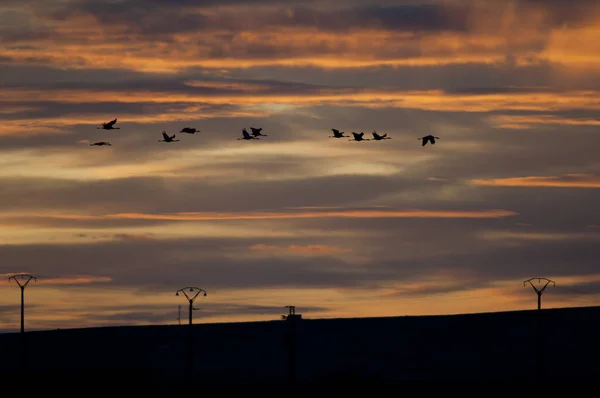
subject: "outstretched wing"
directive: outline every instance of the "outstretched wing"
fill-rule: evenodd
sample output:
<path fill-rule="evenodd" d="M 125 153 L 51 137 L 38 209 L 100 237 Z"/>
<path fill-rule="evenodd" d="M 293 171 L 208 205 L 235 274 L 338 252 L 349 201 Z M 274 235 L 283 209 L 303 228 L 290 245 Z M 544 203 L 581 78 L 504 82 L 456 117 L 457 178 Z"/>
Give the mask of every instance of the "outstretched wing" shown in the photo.
<path fill-rule="evenodd" d="M 169 140 L 170 138 L 164 130 L 162 133 L 162 135 L 164 139 L 165 140 Z"/>
<path fill-rule="evenodd" d="M 244 138 L 249 138 L 250 136 L 246 129 L 243 129 L 242 132 Z"/>
<path fill-rule="evenodd" d="M 107 127 L 112 127 L 117 121 L 117 119 L 115 119 L 111 121 L 106 124 Z"/>
<path fill-rule="evenodd" d="M 340 135 L 340 131 L 336 129 L 332 129 L 334 128 L 331 129 L 334 134 L 334 135 L 338 136 L 336 135 Z"/>
<path fill-rule="evenodd" d="M 381 139 L 382 137 L 378 135 L 374 130 L 372 133 L 372 134 L 375 139 Z"/>
<path fill-rule="evenodd" d="M 363 135 L 358 133 L 352 132 L 353 135 L 355 139 L 360 139 L 362 136 Z"/>

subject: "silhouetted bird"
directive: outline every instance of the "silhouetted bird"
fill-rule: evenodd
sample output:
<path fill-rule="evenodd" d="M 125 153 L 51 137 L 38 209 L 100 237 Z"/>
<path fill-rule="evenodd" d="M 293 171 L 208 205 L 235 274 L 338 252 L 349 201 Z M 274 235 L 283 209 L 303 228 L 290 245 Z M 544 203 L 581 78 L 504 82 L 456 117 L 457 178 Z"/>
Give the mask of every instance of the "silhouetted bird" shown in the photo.
<path fill-rule="evenodd" d="M 106 123 L 102 123 L 102 127 L 97 127 L 97 129 L 103 129 L 107 130 L 114 129 L 121 129 L 118 127 L 114 127 L 114 125 L 117 121 L 117 119 L 115 119 L 111 121 Z"/>
<path fill-rule="evenodd" d="M 343 134 L 346 132 L 340 132 L 339 130 L 335 129 L 331 128 L 333 129 L 331 129 L 334 135 L 332 136 L 328 136 L 331 138 L 346 138 L 348 137 Z"/>
<path fill-rule="evenodd" d="M 428 135 L 420 138 L 418 138 L 418 140 L 422 140 L 422 146 L 425 146 L 429 141 L 432 145 L 435 144 L 435 139 L 439 139 L 439 137 L 436 137 L 432 135 Z"/>
<path fill-rule="evenodd" d="M 97 142 L 90 144 L 90 146 L 111 146 L 111 143 L 109 142 Z"/>
<path fill-rule="evenodd" d="M 252 135 L 255 137 L 262 136 L 268 136 L 263 134 L 260 132 L 264 129 L 261 128 L 258 128 L 250 127 L 251 131 L 252 131 Z"/>
<path fill-rule="evenodd" d="M 174 139 L 176 135 L 174 133 L 172 136 L 168 136 L 166 132 L 164 131 L 162 132 L 163 140 L 158 140 L 158 142 L 176 142 L 181 140 L 176 140 Z"/>
<path fill-rule="evenodd" d="M 250 135 L 245 128 L 242 131 L 242 137 L 240 138 L 238 138 L 238 140 L 242 140 L 259 139 L 258 137 Z"/>
<path fill-rule="evenodd" d="M 180 133 L 184 133 L 193 134 L 196 132 L 200 132 L 200 130 L 195 129 L 197 128 L 184 127 L 180 132 Z"/>
<path fill-rule="evenodd" d="M 376 131 L 373 131 L 372 133 L 374 141 L 375 140 L 380 140 L 391 139 L 391 137 L 389 137 L 388 138 L 387 133 L 385 133 L 382 135 L 377 134 Z"/>
<path fill-rule="evenodd" d="M 369 141 L 369 139 L 365 139 L 363 138 L 364 134 L 364 132 L 358 133 L 352 132 L 354 138 L 348 141 Z"/>

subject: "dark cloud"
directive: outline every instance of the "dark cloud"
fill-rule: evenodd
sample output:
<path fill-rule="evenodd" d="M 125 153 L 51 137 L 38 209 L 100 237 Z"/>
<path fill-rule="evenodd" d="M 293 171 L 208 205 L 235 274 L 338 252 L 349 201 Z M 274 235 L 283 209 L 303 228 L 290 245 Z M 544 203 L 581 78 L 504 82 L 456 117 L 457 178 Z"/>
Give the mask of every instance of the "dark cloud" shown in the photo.
<path fill-rule="evenodd" d="M 244 183 L 227 184 L 201 179 L 178 179 L 174 181 L 168 178 L 132 178 L 92 181 L 84 181 L 41 179 L 7 179 L 0 188 L 2 204 L 5 210 L 39 210 L 52 208 L 65 210 L 85 206 L 90 213 L 103 214 L 110 212 L 164 212 L 166 202 L 170 212 L 185 211 L 254 211 L 266 209 L 281 209 L 287 207 L 310 206 L 338 206 L 375 198 L 379 195 L 393 192 L 413 184 L 426 184 L 426 182 L 411 182 L 395 177 L 383 177 L 342 175 L 338 176 L 282 181 L 256 181 Z"/>

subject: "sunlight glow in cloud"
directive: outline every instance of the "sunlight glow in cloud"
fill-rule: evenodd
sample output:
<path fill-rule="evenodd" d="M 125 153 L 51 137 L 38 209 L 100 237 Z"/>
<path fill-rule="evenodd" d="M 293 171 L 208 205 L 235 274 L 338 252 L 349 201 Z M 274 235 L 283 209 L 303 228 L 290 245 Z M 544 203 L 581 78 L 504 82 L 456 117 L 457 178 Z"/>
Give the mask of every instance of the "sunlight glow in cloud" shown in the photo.
<path fill-rule="evenodd" d="M 478 179 L 470 180 L 470 184 L 489 186 L 520 187 L 550 187 L 573 188 L 600 188 L 600 177 L 592 174 L 568 174 L 563 176 L 535 176 L 493 179 Z"/>
<path fill-rule="evenodd" d="M 190 212 L 155 214 L 131 213 L 124 213 L 100 215 L 66 214 L 45 214 L 28 215 L 26 216 L 53 219 L 91 220 L 98 219 L 123 219 L 185 221 L 250 220 L 281 219 L 324 218 L 468 218 L 478 219 L 483 218 L 500 218 L 518 215 L 513 211 L 501 210 L 459 211 L 445 210 L 426 210 L 411 209 L 407 210 L 379 210 L 345 211 L 277 212 L 216 213 L 204 212 Z"/>

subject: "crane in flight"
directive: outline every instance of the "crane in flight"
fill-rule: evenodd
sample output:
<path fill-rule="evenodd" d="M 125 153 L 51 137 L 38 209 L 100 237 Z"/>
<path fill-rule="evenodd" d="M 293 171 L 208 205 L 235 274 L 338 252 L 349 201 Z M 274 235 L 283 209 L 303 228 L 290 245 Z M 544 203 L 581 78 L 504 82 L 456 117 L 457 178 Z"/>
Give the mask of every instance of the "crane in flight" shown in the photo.
<path fill-rule="evenodd" d="M 388 138 L 387 133 L 385 133 L 382 135 L 377 134 L 376 131 L 373 131 L 372 133 L 374 141 L 375 140 L 380 140 L 391 139 L 391 137 L 389 137 Z"/>
<path fill-rule="evenodd" d="M 91 143 L 90 146 L 111 146 L 111 143 L 109 142 L 101 142 L 103 141 L 99 142 Z"/>
<path fill-rule="evenodd" d="M 435 144 L 435 139 L 439 139 L 441 137 L 437 137 L 432 135 L 428 135 L 420 138 L 418 138 L 418 140 L 422 140 L 422 146 L 425 146 L 429 141 L 432 145 Z"/>
<path fill-rule="evenodd" d="M 346 138 L 348 137 L 343 134 L 346 132 L 341 132 L 337 129 L 333 129 L 332 127 L 333 136 L 329 136 L 329 138 Z"/>
<path fill-rule="evenodd" d="M 245 127 L 242 131 L 242 137 L 238 138 L 238 140 L 241 140 L 260 139 L 256 136 L 250 135 L 246 129 Z"/>
<path fill-rule="evenodd" d="M 250 127 L 251 131 L 252 131 L 252 135 L 255 137 L 262 136 L 268 136 L 260 132 L 264 129 L 262 128 L 258 128 Z"/>
<path fill-rule="evenodd" d="M 197 128 L 184 127 L 180 132 L 180 133 L 184 133 L 193 134 L 196 132 L 200 132 L 200 130 L 195 129 Z"/>
<path fill-rule="evenodd" d="M 101 127 L 97 127 L 97 129 L 103 129 L 107 130 L 116 129 L 120 129 L 120 127 L 114 127 L 115 123 L 117 122 L 117 118 L 115 118 L 115 119 L 111 121 L 106 123 L 102 123 L 102 125 Z"/>
<path fill-rule="evenodd" d="M 158 142 L 176 142 L 181 140 L 175 140 L 176 135 L 174 133 L 172 136 L 166 135 L 168 134 L 164 131 L 162 132 L 163 140 L 158 140 Z"/>
<path fill-rule="evenodd" d="M 358 133 L 352 132 L 354 138 L 348 141 L 368 141 L 371 139 L 365 139 L 363 138 L 364 134 L 364 132 Z"/>

